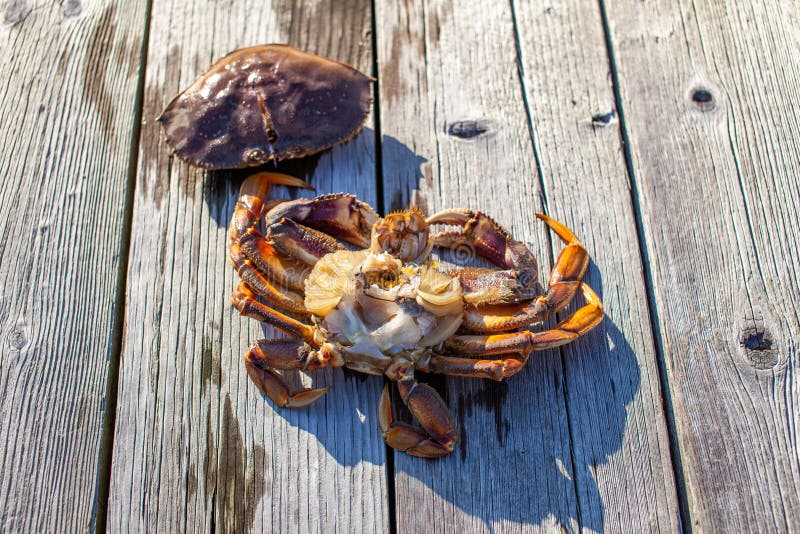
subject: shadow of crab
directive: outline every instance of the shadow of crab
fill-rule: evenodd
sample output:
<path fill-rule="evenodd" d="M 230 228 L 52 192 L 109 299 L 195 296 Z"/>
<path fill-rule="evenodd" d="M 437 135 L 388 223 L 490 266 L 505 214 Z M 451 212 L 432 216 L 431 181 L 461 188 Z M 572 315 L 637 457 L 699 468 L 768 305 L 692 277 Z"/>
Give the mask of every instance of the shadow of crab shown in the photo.
<path fill-rule="evenodd" d="M 420 501 L 431 502 L 433 494 L 453 506 L 453 514 L 472 516 L 474 524 L 492 530 L 500 523 L 510 522 L 527 525 L 556 524 L 573 530 L 579 526 L 600 531 L 605 527 L 604 506 L 595 476 L 622 447 L 628 407 L 639 391 L 641 376 L 634 350 L 609 316 L 592 332 L 562 350 L 534 352 L 522 372 L 503 383 L 454 377 L 425 376 L 424 380 L 438 389 L 458 421 L 462 439 L 452 455 L 436 460 L 424 460 L 393 451 L 396 495 L 414 493 Z M 308 433 L 342 466 L 353 467 L 362 462 L 380 466 L 387 465 L 387 450 L 377 429 L 377 409 L 383 378 L 340 369 L 326 369 L 309 374 L 302 384 L 314 387 L 332 386 L 330 391 L 315 405 L 299 410 L 273 408 L 276 415 L 292 427 Z M 277 164 L 277 170 L 310 180 L 320 194 L 344 190 L 336 176 L 318 181 L 319 175 L 332 172 L 331 162 L 355 159 L 360 150 L 370 150 L 375 137 L 374 131 L 366 129 L 357 138 L 318 156 Z M 420 168 L 427 161 L 394 138 L 383 137 L 384 191 L 401 191 L 385 210 L 398 209 L 403 198 L 411 198 L 424 174 Z M 213 172 L 203 189 L 211 216 L 223 228 L 227 227 L 241 180 L 256 170 Z M 603 288 L 600 272 L 592 262 L 585 278 L 602 298 Z M 292 198 L 313 193 L 277 188 L 277 197 Z M 282 337 L 264 326 L 260 335 L 267 338 Z M 399 517 L 417 511 L 397 509 Z M 417 520 L 407 517 L 402 521 L 413 525 Z M 401 417 L 408 414 L 395 402 Z M 300 384 L 299 378 L 292 378 L 293 387 Z"/>

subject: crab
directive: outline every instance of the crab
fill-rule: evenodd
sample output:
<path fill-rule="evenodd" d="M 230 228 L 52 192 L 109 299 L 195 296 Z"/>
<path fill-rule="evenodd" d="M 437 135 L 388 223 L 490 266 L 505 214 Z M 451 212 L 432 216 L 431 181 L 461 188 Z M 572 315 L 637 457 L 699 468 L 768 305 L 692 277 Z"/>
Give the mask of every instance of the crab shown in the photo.
<path fill-rule="evenodd" d="M 177 156 L 193 165 L 208 169 L 226 169 L 258 166 L 268 162 L 302 157 L 321 151 L 351 138 L 360 132 L 367 118 L 371 103 L 371 78 L 348 65 L 285 45 L 270 44 L 236 50 L 215 63 L 188 88 L 173 99 L 158 118 L 162 125 L 168 144 Z"/>
<path fill-rule="evenodd" d="M 529 248 L 483 212 L 451 208 L 426 218 L 416 207 L 380 218 L 371 206 L 348 194 L 333 194 L 290 201 L 269 201 L 268 194 L 271 183 L 307 187 L 304 181 L 283 174 L 263 172 L 244 180 L 229 228 L 228 257 L 241 279 L 231 298 L 241 315 L 256 319 L 290 335 L 290 339 L 263 339 L 253 342 L 244 355 L 245 368 L 258 389 L 278 407 L 305 408 L 328 392 L 328 388 L 291 388 L 280 371 L 311 371 L 332 366 L 385 377 L 396 383 L 402 400 L 419 426 L 397 420 L 391 405 L 388 382 L 381 393 L 377 421 L 387 445 L 413 456 L 432 458 L 452 453 L 460 432 L 445 402 L 433 388 L 417 379 L 417 372 L 501 380 L 520 372 L 532 351 L 559 347 L 585 334 L 602 321 L 603 307 L 599 297 L 582 279 L 589 262 L 589 255 L 571 230 L 553 218 L 537 214 L 566 244 L 554 263 L 545 295 L 538 295 L 537 263 Z M 458 267 L 433 259 L 433 249 L 458 247 L 468 249 L 497 268 Z M 579 291 L 586 303 L 552 328 L 535 332 L 526 328 L 565 308 Z M 458 230 L 432 232 L 432 225 L 457 226 Z M 266 230 L 263 234 L 257 228 L 263 217 Z"/>

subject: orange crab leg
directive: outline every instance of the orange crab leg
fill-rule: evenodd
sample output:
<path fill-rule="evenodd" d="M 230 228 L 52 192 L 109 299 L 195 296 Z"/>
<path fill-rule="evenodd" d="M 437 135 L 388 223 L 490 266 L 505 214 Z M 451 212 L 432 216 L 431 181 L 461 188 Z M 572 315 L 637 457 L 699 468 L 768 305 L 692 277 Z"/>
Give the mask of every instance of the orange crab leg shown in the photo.
<path fill-rule="evenodd" d="M 232 303 L 239 310 L 241 315 L 251 317 L 270 325 L 286 333 L 300 338 L 315 347 L 320 346 L 315 340 L 316 329 L 312 326 L 302 323 L 275 310 L 257 301 L 253 292 L 244 282 L 240 282 L 237 288 L 232 295 Z"/>
<path fill-rule="evenodd" d="M 532 323 L 539 322 L 568 305 L 580 285 L 589 262 L 589 255 L 572 231 L 560 222 L 543 214 L 536 214 L 537 217 L 547 223 L 567 244 L 560 252 L 550 276 L 548 293 L 544 296 L 539 296 L 527 303 L 513 306 L 499 306 L 471 307 L 465 311 L 463 326 L 474 332 L 498 332 L 512 330 Z"/>
<path fill-rule="evenodd" d="M 587 284 L 581 284 L 581 291 L 587 303 L 582 307 L 551 329 L 540 332 L 523 331 L 490 335 L 455 335 L 445 341 L 445 346 L 449 352 L 460 354 L 474 358 L 508 353 L 527 354 L 533 350 L 542 350 L 563 345 L 587 333 L 601 322 L 603 317 L 603 307 L 599 297 Z"/>
<path fill-rule="evenodd" d="M 267 201 L 271 184 L 279 184 L 303 188 L 312 189 L 310 185 L 300 179 L 280 173 L 268 172 L 261 172 L 249 176 L 241 185 L 239 195 L 229 227 L 228 244 L 238 243 L 239 238 L 248 228 L 255 227 L 266 211 L 281 201 L 272 202 Z"/>
<path fill-rule="evenodd" d="M 334 359 L 328 350 L 315 350 L 309 344 L 296 340 L 275 339 L 277 340 L 260 340 L 253 343 L 244 355 L 245 366 L 249 375 L 260 391 L 280 407 L 306 407 L 328 392 L 329 388 L 308 388 L 292 391 L 284 379 L 274 370 L 315 370 L 330 365 L 342 365 L 342 358 Z"/>
<path fill-rule="evenodd" d="M 444 402 L 435 390 L 428 385 L 418 382 L 411 377 L 404 377 L 397 382 L 399 391 L 403 401 L 420 424 L 420 428 L 395 420 L 388 391 L 388 384 L 384 387 L 379 405 L 378 416 L 379 427 L 388 445 L 413 456 L 432 458 L 444 456 L 452 452 L 458 439 L 458 430 L 452 415 Z"/>
<path fill-rule="evenodd" d="M 284 174 L 263 172 L 249 176 L 242 184 L 239 197 L 229 226 L 228 239 L 228 257 L 230 262 L 237 271 L 241 279 L 247 282 L 254 291 L 281 309 L 298 314 L 305 314 L 302 296 L 291 291 L 283 291 L 275 287 L 271 280 L 256 268 L 252 256 L 248 259 L 247 250 L 241 246 L 242 237 L 256 232 L 255 227 L 265 212 L 276 203 L 267 200 L 271 184 L 280 184 L 307 188 L 311 187 L 301 180 Z"/>
<path fill-rule="evenodd" d="M 480 357 L 512 353 L 524 354 L 529 352 L 533 347 L 535 334 L 526 330 L 517 332 L 488 335 L 453 335 L 444 342 L 449 353 Z"/>
<path fill-rule="evenodd" d="M 264 298 L 271 304 L 281 309 L 297 315 L 308 315 L 304 305 L 304 297 L 296 292 L 289 289 L 278 288 L 263 275 L 255 266 L 251 260 L 246 259 L 241 261 L 237 269 L 240 278 L 253 291 L 260 296 Z"/>
<path fill-rule="evenodd" d="M 425 371 L 441 374 L 490 379 L 500 381 L 514 375 L 524 367 L 527 358 L 522 358 L 520 354 L 512 353 L 513 354 L 497 355 L 502 357 L 490 360 L 486 359 L 464 358 L 436 355 L 432 356 Z"/>
<path fill-rule="evenodd" d="M 311 270 L 308 265 L 279 256 L 277 250 L 271 245 L 266 240 L 255 228 L 250 228 L 240 237 L 238 245 L 246 256 L 256 266 L 258 270 L 266 275 L 268 279 L 283 287 L 287 287 L 299 291 L 304 290 L 304 281 Z"/>

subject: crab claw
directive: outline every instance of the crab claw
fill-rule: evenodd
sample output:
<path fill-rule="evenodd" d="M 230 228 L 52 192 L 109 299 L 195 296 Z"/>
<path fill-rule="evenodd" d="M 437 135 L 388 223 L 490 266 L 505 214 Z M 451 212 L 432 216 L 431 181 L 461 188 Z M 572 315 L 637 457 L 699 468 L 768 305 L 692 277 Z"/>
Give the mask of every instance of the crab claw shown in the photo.
<path fill-rule="evenodd" d="M 488 271 L 481 269 L 468 269 L 460 273 L 465 292 L 465 299 L 474 305 L 510 303 L 528 300 L 535 295 L 538 282 L 538 272 L 537 263 L 532 253 L 525 244 L 513 238 L 506 229 L 482 212 L 465 209 L 449 209 L 430 216 L 427 220 L 428 225 L 453 225 L 461 228 L 457 232 L 449 231 L 437 233 L 433 237 L 433 243 L 435 247 L 450 249 L 461 255 L 474 253 L 506 271 Z"/>
<path fill-rule="evenodd" d="M 397 382 L 402 399 L 414 416 L 420 422 L 421 428 L 394 420 L 387 383 L 383 390 L 378 411 L 378 421 L 380 430 L 387 444 L 393 448 L 417 457 L 432 458 L 444 456 L 452 452 L 458 439 L 458 430 L 452 415 L 444 402 L 434 389 L 411 378 L 404 378 Z"/>
<path fill-rule="evenodd" d="M 271 367 L 276 364 L 289 369 L 295 369 L 302 359 L 306 359 L 308 347 L 292 341 L 274 340 L 253 344 L 244 356 L 246 370 L 251 379 L 261 392 L 279 407 L 299 408 L 308 406 L 328 392 L 329 387 L 317 388 L 303 388 L 292 392 L 286 381 Z"/>

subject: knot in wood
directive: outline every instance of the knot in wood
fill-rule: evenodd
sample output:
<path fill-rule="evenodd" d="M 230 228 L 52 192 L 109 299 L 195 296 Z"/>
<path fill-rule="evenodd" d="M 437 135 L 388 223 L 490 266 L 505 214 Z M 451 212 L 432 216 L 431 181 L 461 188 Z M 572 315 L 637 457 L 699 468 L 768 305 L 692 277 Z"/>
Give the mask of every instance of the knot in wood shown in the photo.
<path fill-rule="evenodd" d="M 694 105 L 700 110 L 704 112 L 712 111 L 716 106 L 715 100 L 712 92 L 706 88 L 702 87 L 696 87 L 691 91 L 690 98 Z"/>
<path fill-rule="evenodd" d="M 12 349 L 20 351 L 26 347 L 28 343 L 28 339 L 26 334 L 24 330 L 20 328 L 15 328 L 8 336 L 7 340 L 8 344 Z"/>
<path fill-rule="evenodd" d="M 471 139 L 479 136 L 489 131 L 489 127 L 485 122 L 478 120 L 463 120 L 451 123 L 448 125 L 446 130 L 448 135 L 462 139 Z"/>
<path fill-rule="evenodd" d="M 763 324 L 763 319 L 750 318 L 747 325 L 742 328 L 740 335 L 740 345 L 743 349 L 747 360 L 754 368 L 763 370 L 773 368 L 777 363 L 777 352 L 772 334 Z"/>
<path fill-rule="evenodd" d="M 608 125 L 615 117 L 617 113 L 613 109 L 607 113 L 598 113 L 592 116 L 591 120 L 591 124 L 593 128 L 602 128 Z"/>

